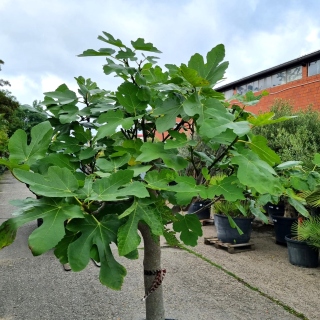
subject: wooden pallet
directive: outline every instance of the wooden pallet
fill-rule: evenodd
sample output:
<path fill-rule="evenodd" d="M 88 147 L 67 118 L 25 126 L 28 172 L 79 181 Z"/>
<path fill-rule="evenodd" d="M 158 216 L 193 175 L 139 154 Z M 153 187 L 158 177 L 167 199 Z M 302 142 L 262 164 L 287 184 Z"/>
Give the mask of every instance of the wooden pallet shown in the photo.
<path fill-rule="evenodd" d="M 202 226 L 209 225 L 214 225 L 214 220 L 212 219 L 204 219 L 200 220 L 200 221 L 202 225 Z"/>
<path fill-rule="evenodd" d="M 255 249 L 255 245 L 251 242 L 240 244 L 223 243 L 215 237 L 209 237 L 211 238 L 205 237 L 204 240 L 204 244 L 209 245 L 214 245 L 215 248 L 227 250 L 229 254 L 230 253 L 233 254 L 233 253 L 237 253 L 246 251 L 250 251 Z"/>

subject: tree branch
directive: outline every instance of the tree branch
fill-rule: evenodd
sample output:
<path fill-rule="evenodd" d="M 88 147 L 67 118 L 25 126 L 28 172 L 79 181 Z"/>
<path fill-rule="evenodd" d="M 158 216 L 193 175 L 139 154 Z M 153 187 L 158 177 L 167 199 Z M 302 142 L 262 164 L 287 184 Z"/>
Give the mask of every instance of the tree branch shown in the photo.
<path fill-rule="evenodd" d="M 220 156 L 218 156 L 208 168 L 208 172 L 209 171 L 224 157 L 237 141 L 238 141 L 239 137 L 240 136 L 236 136 L 236 137 L 232 142 L 224 151 Z"/>

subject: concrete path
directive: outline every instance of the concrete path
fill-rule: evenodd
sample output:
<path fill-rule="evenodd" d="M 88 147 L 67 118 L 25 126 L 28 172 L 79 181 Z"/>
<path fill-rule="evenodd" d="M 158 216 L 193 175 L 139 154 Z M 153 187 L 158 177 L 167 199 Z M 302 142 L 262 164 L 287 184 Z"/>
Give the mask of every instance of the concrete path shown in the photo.
<path fill-rule="evenodd" d="M 320 290 L 320 268 L 310 270 L 289 265 L 286 248 L 275 244 L 271 228 L 263 228 L 253 232 L 252 239 L 256 250 L 233 254 L 209 245 L 205 245 L 202 238 L 194 249 L 198 257 L 183 250 L 164 247 L 162 253 L 162 265 L 168 271 L 163 283 L 167 318 L 183 320 L 246 320 L 251 319 L 268 320 L 292 320 L 302 318 L 288 312 L 288 308 L 305 315 L 305 319 L 320 320 L 319 302 Z M 140 300 L 143 296 L 142 255 L 138 260 L 132 261 L 121 258 L 117 258 L 127 269 L 128 273 L 122 291 L 116 292 L 102 286 L 98 279 L 99 269 L 91 263 L 86 270 L 78 273 L 66 272 L 51 252 L 39 257 L 33 257 L 28 248 L 27 241 L 28 236 L 36 227 L 36 223 L 31 223 L 21 228 L 14 244 L 0 251 L 0 320 L 103 320 L 107 319 L 122 320 L 143 320 L 145 313 L 144 303 Z M 14 209 L 7 201 L 13 199 L 21 199 L 32 195 L 23 184 L 17 183 L 7 171 L 0 182 L 0 223 L 9 218 Z M 215 228 L 211 225 L 203 226 L 204 236 L 215 236 Z M 216 266 L 224 267 L 224 271 Z M 233 277 L 230 272 L 239 278 Z"/>

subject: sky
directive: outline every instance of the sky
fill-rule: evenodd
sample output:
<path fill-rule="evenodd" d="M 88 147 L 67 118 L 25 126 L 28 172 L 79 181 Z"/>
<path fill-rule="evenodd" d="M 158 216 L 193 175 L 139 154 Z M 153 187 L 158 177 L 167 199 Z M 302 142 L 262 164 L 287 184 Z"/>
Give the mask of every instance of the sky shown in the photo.
<path fill-rule="evenodd" d="M 74 77 L 82 76 L 98 83 L 99 87 L 108 90 L 114 90 L 120 84 L 119 79 L 103 74 L 104 57 L 76 57 L 85 50 L 107 48 L 108 44 L 97 39 L 105 31 L 129 45 L 131 40 L 143 38 L 161 50 L 159 65 L 187 63 L 194 53 L 199 53 L 204 56 L 219 43 L 224 44 L 226 52 L 225 60 L 229 62 L 223 85 L 320 49 L 320 0 L 154 0 L 0 0 L 0 59 L 5 62 L 0 73 L 0 79 L 9 80 L 12 87 L 6 87 L 17 99 L 22 104 L 31 104 L 35 100 L 43 100 L 43 92 L 53 91 L 61 84 L 66 83 L 71 90 L 77 89 Z"/>

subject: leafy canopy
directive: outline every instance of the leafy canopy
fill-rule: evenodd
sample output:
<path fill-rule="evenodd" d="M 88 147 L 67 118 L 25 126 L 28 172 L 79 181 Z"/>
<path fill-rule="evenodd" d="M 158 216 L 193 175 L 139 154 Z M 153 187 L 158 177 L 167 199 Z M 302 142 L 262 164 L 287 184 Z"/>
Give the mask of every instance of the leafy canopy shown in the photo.
<path fill-rule="evenodd" d="M 11 138 L 9 144 L 10 158 L 1 160 L 13 173 L 15 177 L 27 185 L 39 198 L 20 202 L 19 216 L 8 220 L 0 228 L 0 244 L 2 248 L 13 242 L 17 228 L 34 219 L 43 218 L 44 224 L 29 236 L 30 247 L 35 255 L 41 254 L 54 247 L 56 257 L 63 263 L 69 262 L 73 271 L 83 270 L 91 258 L 101 263 L 100 276 L 101 283 L 113 289 L 120 289 L 127 271 L 115 258 L 111 243 L 117 246 L 119 254 L 130 259 L 137 258 L 141 240 L 138 230 L 141 225 L 147 225 L 155 241 L 162 235 L 175 246 L 179 238 L 183 243 L 194 246 L 202 233 L 200 222 L 195 215 L 173 214 L 167 205 L 187 205 L 193 197 L 212 198 L 218 197 L 233 201 L 251 197 L 252 211 L 261 213 L 257 208 L 250 191 L 257 197 L 266 193 L 278 195 L 282 192 L 278 177 L 272 166 L 279 163 L 279 159 L 262 137 L 256 136 L 251 132 L 252 126 L 271 123 L 273 119 L 253 116 L 244 111 L 244 105 L 230 107 L 222 95 L 211 88 L 222 79 L 228 63 L 224 61 L 224 46 L 220 44 L 209 51 L 205 58 L 198 53 L 192 56 L 188 63 L 183 63 L 179 66 L 169 64 L 163 69 L 155 64 L 158 57 L 149 54 L 160 54 L 160 49 L 140 38 L 128 46 L 105 31 L 98 39 L 108 44 L 106 48 L 85 50 L 80 57 L 106 57 L 103 69 L 106 75 L 115 75 L 123 80 L 115 92 L 103 90 L 93 81 L 80 76 L 75 79 L 79 88 L 76 93 L 63 84 L 54 91 L 46 92 L 42 103 L 49 120 L 33 127 L 29 142 L 23 130 L 18 130 Z M 220 171 L 227 177 L 218 183 L 213 183 L 213 179 Z M 193 167 L 196 174 L 188 174 L 188 165 Z M 199 142 L 205 147 L 201 151 L 197 150 Z M 166 225 L 173 222 L 173 231 Z M 182 155 L 181 149 L 187 150 L 187 155 Z"/>

